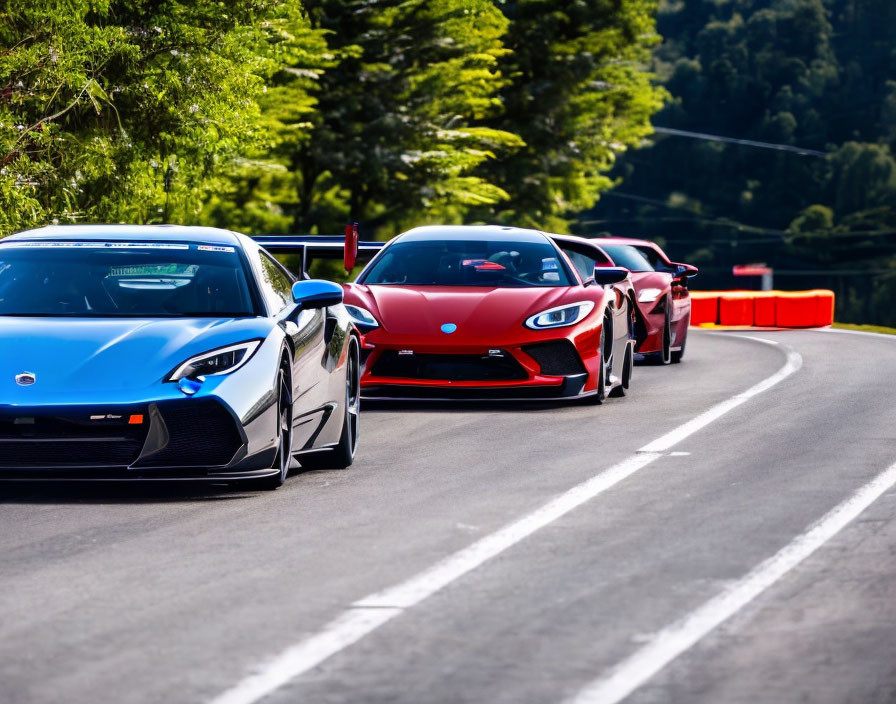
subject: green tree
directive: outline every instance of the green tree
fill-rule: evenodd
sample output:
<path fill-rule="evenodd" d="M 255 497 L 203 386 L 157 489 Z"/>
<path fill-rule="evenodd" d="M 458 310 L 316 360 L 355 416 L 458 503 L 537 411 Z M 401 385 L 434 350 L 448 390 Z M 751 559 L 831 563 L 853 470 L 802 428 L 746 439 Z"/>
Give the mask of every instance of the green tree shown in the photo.
<path fill-rule="evenodd" d="M 199 209 L 203 197 L 214 185 L 223 165 L 265 136 L 256 100 L 275 65 L 281 37 L 302 20 L 296 3 L 280 3 L 273 0 L 232 0 L 226 4 L 209 0 L 41 0 L 8 0 L 0 11 L 0 215 L 0 234 L 49 221 L 135 221 L 184 220 Z"/>
<path fill-rule="evenodd" d="M 276 124 L 277 144 L 269 156 L 277 169 L 241 185 L 246 205 L 269 213 L 264 222 L 273 228 L 324 233 L 338 231 L 349 218 L 359 219 L 368 232 L 380 228 L 390 232 L 422 218 L 458 219 L 466 206 L 497 203 L 508 195 L 477 173 L 477 166 L 523 146 L 513 133 L 485 126 L 482 122 L 502 109 L 497 93 L 503 83 L 497 64 L 504 51 L 501 38 L 508 23 L 489 0 L 384 0 L 373 3 L 362 0 L 309 0 L 305 3 L 313 28 L 326 36 L 327 52 L 323 64 L 294 63 L 275 77 L 275 85 L 264 104 L 264 116 Z M 299 112 L 289 110 L 291 86 L 313 80 L 314 110 Z M 313 126 L 311 134 L 293 131 L 298 121 Z"/>
<path fill-rule="evenodd" d="M 656 4 L 653 0 L 503 0 L 498 3 L 510 23 L 505 44 L 510 51 L 501 56 L 499 67 L 506 80 L 501 93 L 504 110 L 487 122 L 491 127 L 521 136 L 526 146 L 517 152 L 481 165 L 479 173 L 511 195 L 499 208 L 481 208 L 474 211 L 481 219 L 498 219 L 512 224 L 563 229 L 576 211 L 592 206 L 600 192 L 613 185 L 607 173 L 618 155 L 651 133 L 650 117 L 661 105 L 665 91 L 651 84 L 651 75 L 645 71 L 651 46 L 659 40 L 654 27 Z"/>

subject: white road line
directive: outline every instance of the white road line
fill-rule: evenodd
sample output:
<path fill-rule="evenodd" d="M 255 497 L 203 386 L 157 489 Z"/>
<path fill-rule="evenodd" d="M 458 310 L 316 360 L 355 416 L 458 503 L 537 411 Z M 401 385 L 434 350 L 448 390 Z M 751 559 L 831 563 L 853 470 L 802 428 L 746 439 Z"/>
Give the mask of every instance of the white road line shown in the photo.
<path fill-rule="evenodd" d="M 879 333 L 868 331 L 833 328 L 817 328 L 810 331 L 815 332 L 842 334 L 860 335 L 870 337 L 882 338 L 891 341 L 896 341 L 896 335 L 884 333 Z"/>
<path fill-rule="evenodd" d="M 582 690 L 579 694 L 567 700 L 567 704 L 616 704 L 631 694 L 677 657 L 689 649 L 715 628 L 748 604 L 837 534 L 881 496 L 896 485 L 896 464 L 894 464 L 766 561 L 689 615 L 658 633 L 643 647 Z"/>
<path fill-rule="evenodd" d="M 362 598 L 319 631 L 287 649 L 249 676 L 211 701 L 211 704 L 253 704 L 356 642 L 404 611 L 419 603 L 499 554 L 635 473 L 662 456 L 662 452 L 751 398 L 769 389 L 799 369 L 802 360 L 796 352 L 788 351 L 786 364 L 774 374 L 750 389 L 720 404 L 642 449 L 632 456 L 567 491 L 529 514 L 468 546 L 409 579 L 394 586 Z M 661 450 L 647 449 L 658 444 L 663 445 Z"/>
<path fill-rule="evenodd" d="M 792 349 L 782 346 L 775 342 L 756 337 L 740 336 L 749 339 L 780 347 L 786 350 L 787 356 L 787 362 L 779 371 L 747 390 L 729 399 L 718 404 L 691 420 L 641 448 L 638 452 L 664 452 L 688 437 L 716 420 L 753 397 L 766 391 L 797 371 L 802 365 L 802 357 Z"/>

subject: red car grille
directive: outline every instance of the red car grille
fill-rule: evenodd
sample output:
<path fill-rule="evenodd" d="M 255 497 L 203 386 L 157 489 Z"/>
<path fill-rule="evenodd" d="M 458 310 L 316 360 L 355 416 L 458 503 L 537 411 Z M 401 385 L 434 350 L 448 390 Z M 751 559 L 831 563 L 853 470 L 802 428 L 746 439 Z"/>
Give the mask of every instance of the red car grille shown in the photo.
<path fill-rule="evenodd" d="M 371 376 L 427 380 L 464 381 L 498 381 L 527 380 L 529 375 L 510 353 L 503 352 L 499 355 L 483 354 L 479 355 L 457 354 L 401 354 L 395 350 L 385 350 L 377 359 L 371 371 Z"/>

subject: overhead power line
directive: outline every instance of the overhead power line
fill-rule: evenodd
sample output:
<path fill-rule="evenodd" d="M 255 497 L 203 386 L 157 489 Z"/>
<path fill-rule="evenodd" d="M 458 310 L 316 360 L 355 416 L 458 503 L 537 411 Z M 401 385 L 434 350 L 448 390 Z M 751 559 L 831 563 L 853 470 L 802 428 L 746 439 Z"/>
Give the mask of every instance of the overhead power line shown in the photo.
<path fill-rule="evenodd" d="M 728 218 L 702 216 L 693 212 L 687 205 L 674 205 L 661 200 L 612 190 L 603 193 L 601 197 L 613 197 L 640 202 L 683 214 L 679 218 L 636 216 L 625 219 L 615 219 L 611 222 L 622 222 L 635 223 L 641 221 L 656 221 L 675 220 L 699 222 L 764 236 L 769 239 L 763 240 L 738 238 L 737 244 L 759 244 L 775 241 L 781 242 L 805 239 L 814 235 L 823 235 L 829 239 L 848 238 L 871 238 L 896 236 L 896 228 L 881 228 L 870 230 L 829 230 L 794 232 L 747 224 Z M 612 221 L 604 219 L 580 221 L 582 225 L 601 225 Z"/>
<path fill-rule="evenodd" d="M 658 126 L 653 126 L 656 133 L 702 140 L 721 142 L 794 153 L 805 156 L 814 156 L 823 157 L 828 156 L 827 152 L 798 147 L 791 145 L 735 138 L 677 129 Z"/>

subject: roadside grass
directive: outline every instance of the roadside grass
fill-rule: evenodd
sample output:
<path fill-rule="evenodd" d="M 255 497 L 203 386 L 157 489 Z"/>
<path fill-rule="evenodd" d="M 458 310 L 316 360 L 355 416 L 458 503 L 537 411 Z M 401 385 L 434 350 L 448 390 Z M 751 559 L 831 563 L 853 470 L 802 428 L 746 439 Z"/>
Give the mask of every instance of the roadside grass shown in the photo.
<path fill-rule="evenodd" d="M 835 323 L 831 326 L 835 328 L 878 333 L 896 335 L 896 328 L 872 325 L 862 325 L 842 323 Z"/>

